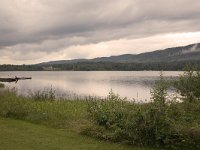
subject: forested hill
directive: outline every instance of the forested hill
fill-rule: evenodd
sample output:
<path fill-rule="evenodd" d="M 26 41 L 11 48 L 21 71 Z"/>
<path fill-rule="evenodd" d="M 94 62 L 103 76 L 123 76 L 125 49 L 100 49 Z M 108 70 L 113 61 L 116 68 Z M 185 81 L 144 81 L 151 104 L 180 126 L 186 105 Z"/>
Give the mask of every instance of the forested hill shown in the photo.
<path fill-rule="evenodd" d="M 185 61 L 200 60 L 200 43 L 196 44 L 194 44 L 186 46 L 170 48 L 163 50 L 158 50 L 151 52 L 143 53 L 135 55 L 136 54 L 126 54 L 117 56 L 103 57 L 91 59 L 79 59 L 69 60 L 55 61 L 43 63 L 41 64 L 61 64 L 68 63 L 87 62 L 106 62 L 125 63 L 139 63 L 158 62 L 168 62 L 181 61 Z"/>
<path fill-rule="evenodd" d="M 29 71 L 33 70 L 44 71 L 67 70 L 85 71 L 100 70 L 119 70 L 123 71 L 134 70 L 181 70 L 188 64 L 196 65 L 200 65 L 200 43 L 194 44 L 186 46 L 170 48 L 163 50 L 158 50 L 151 52 L 143 53 L 135 55 L 136 54 L 127 54 L 118 56 L 104 57 L 97 58 L 91 59 L 82 59 L 66 60 L 47 62 L 34 65 L 0 65 L 0 71 L 15 71 L 13 70 L 20 71 Z"/>

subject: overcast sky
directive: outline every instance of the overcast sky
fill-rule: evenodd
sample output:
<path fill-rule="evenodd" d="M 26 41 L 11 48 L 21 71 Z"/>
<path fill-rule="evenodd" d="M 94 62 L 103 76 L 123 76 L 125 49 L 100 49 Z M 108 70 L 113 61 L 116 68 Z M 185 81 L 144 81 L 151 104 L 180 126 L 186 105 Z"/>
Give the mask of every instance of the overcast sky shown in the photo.
<path fill-rule="evenodd" d="M 91 58 L 105 56 L 124 54 L 135 54 L 169 47 L 180 46 L 200 42 L 200 0 L 0 0 L 0 64 L 30 64 L 53 60 L 81 58 Z"/>

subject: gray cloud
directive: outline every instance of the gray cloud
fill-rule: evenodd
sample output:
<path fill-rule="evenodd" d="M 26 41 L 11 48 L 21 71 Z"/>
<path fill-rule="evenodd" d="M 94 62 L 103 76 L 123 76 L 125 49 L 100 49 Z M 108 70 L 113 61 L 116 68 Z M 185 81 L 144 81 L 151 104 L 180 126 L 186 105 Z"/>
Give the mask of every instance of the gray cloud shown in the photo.
<path fill-rule="evenodd" d="M 72 0 L 8 0 L 1 0 L 0 11 L 0 52 L 5 55 L 7 55 L 1 51 L 14 51 L 20 54 L 26 52 L 31 54 L 35 51 L 43 53 L 53 53 L 68 47 L 79 45 L 83 45 L 121 39 L 135 39 L 149 37 L 158 34 L 192 32 L 196 32 L 200 31 L 200 0 L 127 0 Z M 30 59 L 34 59 L 31 56 Z"/>

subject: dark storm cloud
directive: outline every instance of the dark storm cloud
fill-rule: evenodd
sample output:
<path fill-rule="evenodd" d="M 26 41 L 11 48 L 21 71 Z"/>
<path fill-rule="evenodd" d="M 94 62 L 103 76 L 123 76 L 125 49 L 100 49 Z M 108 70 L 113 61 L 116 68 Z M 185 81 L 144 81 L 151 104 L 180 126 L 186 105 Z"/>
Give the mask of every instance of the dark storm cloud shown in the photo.
<path fill-rule="evenodd" d="M 129 39 L 145 37 L 165 33 L 190 32 L 195 32 L 200 31 L 200 0 L 100 0 L 50 0 L 1 0 L 0 5 L 0 49 L 6 51 L 5 47 L 10 47 L 20 52 L 27 51 L 57 51 L 65 47 L 82 44 L 98 43 L 99 42 L 119 39 L 124 38 L 131 38 Z"/>

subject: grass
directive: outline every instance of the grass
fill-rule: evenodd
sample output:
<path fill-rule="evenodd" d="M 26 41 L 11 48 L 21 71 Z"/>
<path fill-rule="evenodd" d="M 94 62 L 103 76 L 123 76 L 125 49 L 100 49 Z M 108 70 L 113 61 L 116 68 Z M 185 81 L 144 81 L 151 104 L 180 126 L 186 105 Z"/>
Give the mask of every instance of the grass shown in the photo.
<path fill-rule="evenodd" d="M 144 148 L 134 148 L 134 147 L 117 144 L 110 143 L 108 142 L 100 141 L 84 136 L 80 135 L 68 130 L 61 129 L 57 129 L 49 128 L 44 126 L 38 125 L 33 124 L 22 121 L 17 120 L 7 119 L 0 118 L 0 150 L 80 150 L 78 149 L 85 150 L 120 150 L 148 150 Z"/>
<path fill-rule="evenodd" d="M 46 101 L 40 101 L 34 100 L 30 98 L 18 96 L 15 92 L 7 90 L 5 90 L 3 94 L 0 97 L 0 116 L 7 118 L 11 118 L 25 120 L 33 123 L 42 124 L 50 127 L 59 128 L 65 128 L 79 132 L 80 128 L 86 124 L 90 123 L 87 119 L 87 105 L 84 101 L 76 100 L 73 101 L 71 100 L 62 101 L 64 100 Z"/>

